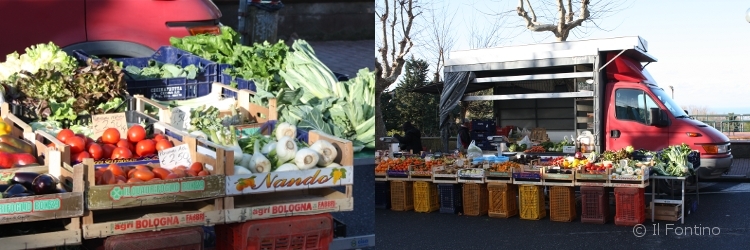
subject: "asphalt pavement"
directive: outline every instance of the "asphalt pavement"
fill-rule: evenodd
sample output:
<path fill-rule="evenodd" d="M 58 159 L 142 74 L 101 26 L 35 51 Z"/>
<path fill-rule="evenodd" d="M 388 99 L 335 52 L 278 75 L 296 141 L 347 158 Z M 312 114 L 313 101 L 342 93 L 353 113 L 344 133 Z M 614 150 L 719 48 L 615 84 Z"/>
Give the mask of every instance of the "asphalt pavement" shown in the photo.
<path fill-rule="evenodd" d="M 430 213 L 399 212 L 377 208 L 375 212 L 376 226 L 376 249 L 383 249 L 532 249 L 711 249 L 747 249 L 750 244 L 750 221 L 747 209 L 750 205 L 750 183 L 723 183 L 702 183 L 700 202 L 695 212 L 685 218 L 685 223 L 661 221 L 646 221 L 642 227 L 620 226 L 614 224 L 611 218 L 607 224 L 592 224 L 582 223 L 579 219 L 572 222 L 553 222 L 547 217 L 537 221 L 521 219 L 517 216 L 506 219 L 483 216 L 475 217 L 434 212 Z M 614 206 L 610 210 L 614 212 Z"/>

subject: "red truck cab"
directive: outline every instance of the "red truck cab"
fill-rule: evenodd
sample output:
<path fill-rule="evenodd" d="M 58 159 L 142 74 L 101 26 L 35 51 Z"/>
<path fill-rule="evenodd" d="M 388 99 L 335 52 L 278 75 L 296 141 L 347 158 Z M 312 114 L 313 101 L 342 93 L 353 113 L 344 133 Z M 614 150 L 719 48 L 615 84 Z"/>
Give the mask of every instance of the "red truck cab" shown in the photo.
<path fill-rule="evenodd" d="M 0 22 L 4 23 L 4 38 L 0 44 L 0 57 L 16 51 L 23 53 L 24 48 L 35 44 L 53 42 L 68 52 L 78 49 L 82 49 L 90 54 L 129 57 L 148 57 L 161 46 L 169 44 L 169 37 L 180 37 L 202 33 L 218 33 L 221 13 L 212 0 L 142 0 L 134 1 L 112 0 L 15 0 L 0 2 Z"/>
<path fill-rule="evenodd" d="M 701 162 L 696 174 L 701 178 L 716 178 L 729 171 L 733 158 L 730 147 L 730 141 L 728 137 L 714 128 L 692 118 L 676 104 L 664 90 L 660 88 L 646 70 L 640 67 L 640 63 L 624 55 L 615 58 L 615 53 L 609 53 L 607 60 L 615 59 L 606 68 L 607 82 L 605 95 L 605 144 L 608 149 L 619 149 L 631 145 L 636 145 L 641 148 L 653 151 L 659 150 L 670 145 L 679 145 L 684 143 L 701 153 Z"/>

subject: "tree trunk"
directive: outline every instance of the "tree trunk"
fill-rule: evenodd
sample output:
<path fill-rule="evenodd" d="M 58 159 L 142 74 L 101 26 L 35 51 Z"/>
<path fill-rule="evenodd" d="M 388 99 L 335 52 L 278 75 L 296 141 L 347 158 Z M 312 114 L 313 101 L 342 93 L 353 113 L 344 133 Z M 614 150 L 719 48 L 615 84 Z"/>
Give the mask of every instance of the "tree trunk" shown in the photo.
<path fill-rule="evenodd" d="M 385 125 L 383 118 L 381 100 L 381 96 L 386 88 L 381 86 L 390 86 L 386 82 L 386 80 L 380 77 L 376 77 L 375 98 L 375 124 L 376 128 L 375 135 L 376 149 L 381 150 L 387 150 L 387 145 L 379 140 L 382 137 L 386 137 L 387 133 Z M 377 75 L 380 72 L 376 72 Z"/>

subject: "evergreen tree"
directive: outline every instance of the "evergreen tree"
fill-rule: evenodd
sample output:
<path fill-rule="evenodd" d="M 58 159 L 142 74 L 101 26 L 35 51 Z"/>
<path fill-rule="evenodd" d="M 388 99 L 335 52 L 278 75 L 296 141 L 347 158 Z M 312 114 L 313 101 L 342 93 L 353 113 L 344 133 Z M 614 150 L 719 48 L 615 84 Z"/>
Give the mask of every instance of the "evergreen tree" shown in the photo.
<path fill-rule="evenodd" d="M 429 65 L 425 60 L 412 58 L 406 61 L 404 72 L 404 76 L 398 87 L 395 90 L 395 94 L 394 99 L 390 102 L 395 102 L 398 113 L 400 119 L 399 126 L 404 122 L 408 121 L 415 125 L 423 134 L 423 136 L 439 136 L 439 116 L 438 112 L 439 108 L 439 96 L 427 94 L 410 92 L 412 89 L 425 86 L 430 83 L 428 76 L 429 70 Z"/>

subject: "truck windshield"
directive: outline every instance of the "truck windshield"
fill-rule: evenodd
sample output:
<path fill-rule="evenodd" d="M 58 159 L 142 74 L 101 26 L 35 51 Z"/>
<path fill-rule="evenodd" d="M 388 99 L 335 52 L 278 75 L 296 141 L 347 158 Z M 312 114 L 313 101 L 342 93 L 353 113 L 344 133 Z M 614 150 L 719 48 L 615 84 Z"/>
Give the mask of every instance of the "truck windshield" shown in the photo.
<path fill-rule="evenodd" d="M 658 98 L 665 106 L 675 117 L 676 118 L 689 118 L 689 117 L 679 105 L 673 101 L 665 91 L 659 88 L 651 88 L 652 93 L 658 97 Z"/>

